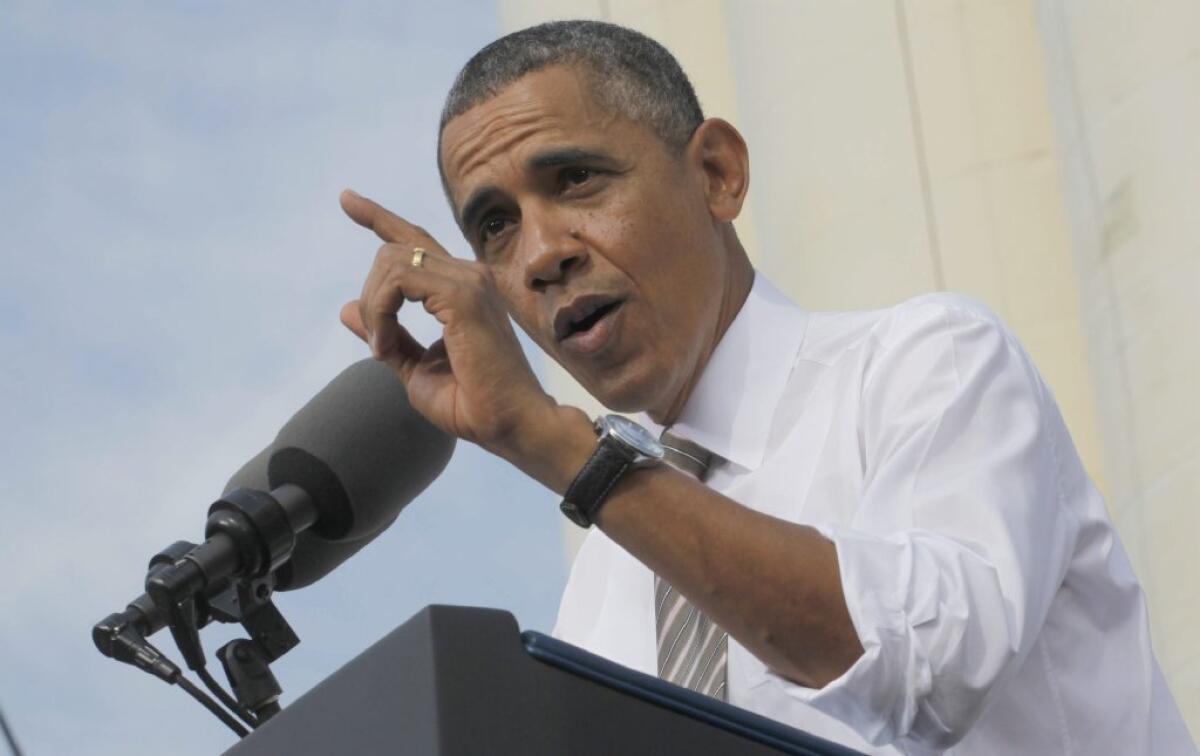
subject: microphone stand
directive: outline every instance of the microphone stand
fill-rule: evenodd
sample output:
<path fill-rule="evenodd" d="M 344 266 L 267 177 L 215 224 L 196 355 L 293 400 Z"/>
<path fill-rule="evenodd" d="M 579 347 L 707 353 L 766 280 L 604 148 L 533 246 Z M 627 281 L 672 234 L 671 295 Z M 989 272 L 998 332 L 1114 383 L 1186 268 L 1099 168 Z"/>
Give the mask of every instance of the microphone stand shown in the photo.
<path fill-rule="evenodd" d="M 216 619 L 223 622 L 239 622 L 249 635 L 249 639 L 236 639 L 219 648 L 217 653 L 238 703 L 252 713 L 257 723 L 262 723 L 280 711 L 278 702 L 282 689 L 268 665 L 299 644 L 299 639 L 271 600 L 275 577 L 273 573 L 264 578 L 239 580 L 228 590 L 209 601 L 209 607 Z"/>
<path fill-rule="evenodd" d="M 253 729 L 280 711 L 281 687 L 268 665 L 298 644 L 300 640 L 272 602 L 277 570 L 292 555 L 297 534 L 313 526 L 318 513 L 309 495 L 297 486 L 287 484 L 269 493 L 243 488 L 232 492 L 210 506 L 205 543 L 176 542 L 154 556 L 149 563 L 145 593 L 130 603 L 124 612 L 112 614 L 93 627 L 93 640 L 102 654 L 137 667 L 186 690 L 242 737 L 248 732 L 182 676 L 180 670 L 145 639 L 164 626 L 168 627 L 185 662 L 217 697 Z M 217 653 L 235 696 L 231 698 L 208 673 L 199 631 L 212 620 L 241 624 L 251 637 L 228 642 Z"/>

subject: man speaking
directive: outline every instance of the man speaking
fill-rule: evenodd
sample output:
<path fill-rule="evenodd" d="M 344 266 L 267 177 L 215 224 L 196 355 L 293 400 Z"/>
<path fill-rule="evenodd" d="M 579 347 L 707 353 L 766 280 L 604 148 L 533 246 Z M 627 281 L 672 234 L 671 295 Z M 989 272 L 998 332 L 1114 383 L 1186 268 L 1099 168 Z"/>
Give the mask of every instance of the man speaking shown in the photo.
<path fill-rule="evenodd" d="M 562 599 L 556 635 L 603 656 L 853 747 L 876 753 L 1181 753 L 1193 747 L 1150 648 L 1144 596 L 1047 388 L 1014 336 L 983 306 L 960 296 L 934 293 L 877 312 L 809 313 L 790 302 L 755 271 L 733 228 L 749 187 L 748 147 L 732 124 L 704 117 L 685 75 L 665 48 L 632 30 L 595 22 L 560 22 L 512 33 L 480 51 L 459 74 L 443 111 L 438 158 L 448 200 L 475 259 L 456 259 L 422 229 L 349 190 L 340 199 L 347 215 L 383 239 L 359 299 L 344 306 L 341 320 L 404 380 L 412 406 L 440 428 L 500 456 L 563 497 L 562 512 L 590 531 Z M 594 420 L 546 394 L 522 354 L 508 316 L 607 408 L 640 415 L 638 424 L 614 415 Z M 404 301 L 418 302 L 444 326 L 441 340 L 422 346 L 396 322 Z"/>

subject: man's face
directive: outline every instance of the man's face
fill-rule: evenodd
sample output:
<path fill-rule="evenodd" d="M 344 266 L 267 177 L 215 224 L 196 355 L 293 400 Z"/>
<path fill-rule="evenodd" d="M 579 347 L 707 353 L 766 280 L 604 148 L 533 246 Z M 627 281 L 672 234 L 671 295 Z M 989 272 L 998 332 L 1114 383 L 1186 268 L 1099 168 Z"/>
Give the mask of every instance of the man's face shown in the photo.
<path fill-rule="evenodd" d="M 715 343 L 719 305 L 728 262 L 705 195 L 704 172 L 686 149 L 681 159 L 649 128 L 617 115 L 588 96 L 586 74 L 559 65 L 524 76 L 487 101 L 450 121 L 443 132 L 441 160 L 460 224 L 478 259 L 488 266 L 512 316 L 531 338 L 606 406 L 623 411 L 646 410 L 659 417 L 688 389 Z"/>

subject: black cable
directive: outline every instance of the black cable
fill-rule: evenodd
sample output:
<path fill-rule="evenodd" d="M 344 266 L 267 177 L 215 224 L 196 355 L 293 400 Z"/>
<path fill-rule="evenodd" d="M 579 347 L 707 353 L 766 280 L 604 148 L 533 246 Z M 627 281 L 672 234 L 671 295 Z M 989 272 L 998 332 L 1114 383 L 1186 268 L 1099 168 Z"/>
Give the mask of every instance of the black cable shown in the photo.
<path fill-rule="evenodd" d="M 2 710 L 0 710 L 0 728 L 3 732 L 7 741 L 8 745 L 12 752 L 13 756 L 22 756 L 22 752 L 17 743 L 15 737 L 8 724 L 5 718 Z"/>
<path fill-rule="evenodd" d="M 216 702 L 177 671 L 173 682 L 199 702 L 242 738 L 246 737 L 250 732 Z M 141 644 L 162 658 L 167 658 L 154 644 L 147 640 L 141 639 Z"/>
<path fill-rule="evenodd" d="M 196 605 L 194 599 L 177 605 L 168 623 L 177 647 L 191 670 L 195 672 L 209 690 L 230 710 L 235 713 L 252 729 L 257 727 L 257 721 L 252 714 L 224 690 L 205 668 L 205 656 L 196 620 Z"/>
<path fill-rule="evenodd" d="M 215 701 L 184 677 L 180 676 L 175 683 L 208 709 L 215 715 L 241 738 L 245 737 L 250 733 L 241 724 Z"/>
<path fill-rule="evenodd" d="M 236 713 L 241 720 L 251 728 L 257 728 L 259 723 L 256 717 L 245 707 L 226 691 L 204 667 L 194 670 L 208 689 L 229 709 Z"/>

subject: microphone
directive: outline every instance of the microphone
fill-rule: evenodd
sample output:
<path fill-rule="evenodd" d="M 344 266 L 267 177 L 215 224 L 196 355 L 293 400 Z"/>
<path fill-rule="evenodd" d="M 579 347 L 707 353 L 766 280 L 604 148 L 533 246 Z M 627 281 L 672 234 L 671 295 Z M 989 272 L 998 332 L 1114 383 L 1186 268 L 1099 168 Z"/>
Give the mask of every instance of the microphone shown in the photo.
<path fill-rule="evenodd" d="M 163 628 L 174 605 L 188 595 L 213 598 L 227 589 L 232 578 L 259 577 L 274 572 L 277 589 L 294 589 L 308 585 L 329 573 L 388 527 L 404 507 L 440 474 L 452 455 L 456 440 L 436 428 L 410 406 L 404 386 L 387 366 L 369 358 L 349 366 L 286 422 L 273 442 L 243 466 L 228 483 L 221 498 L 211 506 L 204 544 L 185 550 L 177 543 L 156 557 L 147 580 L 147 593 L 131 602 L 125 612 L 109 616 L 94 628 L 93 637 L 101 652 L 113 657 L 116 635 L 132 624 L 144 638 Z"/>
<path fill-rule="evenodd" d="M 356 553 L 395 522 L 398 511 L 381 527 L 377 528 L 375 533 L 356 540 L 331 541 L 320 537 L 310 529 L 299 532 L 296 536 L 295 546 L 289 559 L 275 570 L 275 590 L 286 591 L 306 587 L 322 578 Z M 265 448 L 249 461 L 230 478 L 222 492 L 223 498 L 242 488 L 261 490 L 269 489 L 268 465 L 273 451 L 273 445 Z"/>
<path fill-rule="evenodd" d="M 456 440 L 437 429 L 409 405 L 406 389 L 389 367 L 373 360 L 362 360 L 346 369 L 283 426 L 271 447 L 267 470 L 271 490 L 291 483 L 308 492 L 319 510 L 312 532 L 328 541 L 351 541 L 378 535 L 409 501 L 433 481 L 449 461 Z"/>
<path fill-rule="evenodd" d="M 270 490 L 291 483 L 314 495 L 320 513 L 314 527 L 299 533 L 290 558 L 275 571 L 277 591 L 303 588 L 322 578 L 388 528 L 406 504 L 433 481 L 449 461 L 456 441 L 436 429 L 409 407 L 406 390 L 389 368 L 373 360 L 363 360 L 347 369 L 283 426 L 276 439 L 235 473 L 223 489 L 223 497 L 240 488 Z M 350 395 L 366 395 L 370 401 L 349 401 Z M 398 459 L 406 460 L 402 469 L 395 466 Z M 378 411 L 382 408 L 393 408 L 390 413 Z"/>

